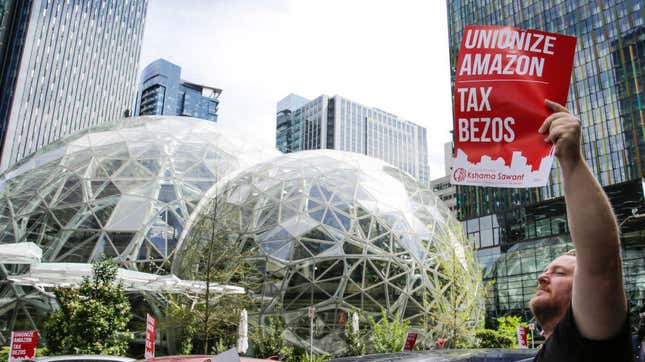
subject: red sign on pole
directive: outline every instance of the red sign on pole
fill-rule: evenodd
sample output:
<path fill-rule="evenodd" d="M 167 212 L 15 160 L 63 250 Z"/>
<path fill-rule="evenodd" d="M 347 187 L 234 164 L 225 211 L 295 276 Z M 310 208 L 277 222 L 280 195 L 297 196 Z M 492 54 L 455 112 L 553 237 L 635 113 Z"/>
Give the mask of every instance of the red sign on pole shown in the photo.
<path fill-rule="evenodd" d="M 344 326 L 346 321 L 346 313 L 343 309 L 342 311 L 341 309 L 338 322 L 339 325 Z"/>
<path fill-rule="evenodd" d="M 28 331 L 14 331 L 11 335 L 11 341 L 9 357 L 9 362 L 20 361 L 27 359 L 31 359 L 35 357 L 38 337 L 38 332 L 35 330 L 30 330 Z"/>
<path fill-rule="evenodd" d="M 156 325 L 156 319 L 149 314 L 147 314 L 146 331 L 145 351 L 144 356 L 145 359 L 154 358 L 155 352 Z"/>
<path fill-rule="evenodd" d="M 528 345 L 526 327 L 520 326 L 516 326 L 517 337 L 518 345 L 519 348 L 528 348 Z"/>
<path fill-rule="evenodd" d="M 417 338 L 418 334 L 414 332 L 408 332 L 406 336 L 405 342 L 402 351 L 412 351 L 416 343 Z"/>
<path fill-rule="evenodd" d="M 576 41 L 575 37 L 535 30 L 523 30 L 511 27 L 495 26 L 467 26 L 464 30 L 455 76 L 454 111 L 454 166 L 450 181 L 454 184 L 502 187 L 536 187 L 546 185 L 553 160 L 553 146 L 544 142 L 545 136 L 538 131 L 545 118 L 552 113 L 545 105 L 545 98 L 566 105 Z"/>

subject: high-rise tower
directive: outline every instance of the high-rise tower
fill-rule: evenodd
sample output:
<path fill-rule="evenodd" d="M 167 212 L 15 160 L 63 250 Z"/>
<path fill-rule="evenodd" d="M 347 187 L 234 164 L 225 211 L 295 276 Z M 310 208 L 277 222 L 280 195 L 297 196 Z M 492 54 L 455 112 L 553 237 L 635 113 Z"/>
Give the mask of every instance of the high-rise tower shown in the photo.
<path fill-rule="evenodd" d="M 65 135 L 81 129 L 133 113 L 135 98 L 137 73 L 148 0 L 113 1 L 24 1 L 2 0 L 0 10 L 0 101 L 0 132 L 2 152 L 0 170 L 4 170 L 28 155 Z"/>
<path fill-rule="evenodd" d="M 291 94 L 277 103 L 276 145 L 279 150 L 285 153 L 312 149 L 333 149 L 359 153 L 383 160 L 407 172 L 424 185 L 429 186 L 429 173 L 426 129 L 414 123 L 401 119 L 395 115 L 376 108 L 368 107 L 337 95 L 332 97 L 322 95 L 311 101 L 299 96 Z"/>

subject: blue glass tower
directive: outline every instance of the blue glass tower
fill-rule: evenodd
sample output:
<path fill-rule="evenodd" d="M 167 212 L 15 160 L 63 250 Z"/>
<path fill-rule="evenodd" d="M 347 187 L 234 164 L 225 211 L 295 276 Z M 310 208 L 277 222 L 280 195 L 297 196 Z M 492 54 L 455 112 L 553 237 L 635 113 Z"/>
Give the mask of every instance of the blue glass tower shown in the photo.
<path fill-rule="evenodd" d="M 137 111 L 139 115 L 174 115 L 194 117 L 213 121 L 217 121 L 217 112 L 219 104 L 219 97 L 222 91 L 221 89 L 201 85 L 185 81 L 180 78 L 181 70 L 179 66 L 164 59 L 158 59 L 147 66 L 143 71 L 139 91 Z"/>

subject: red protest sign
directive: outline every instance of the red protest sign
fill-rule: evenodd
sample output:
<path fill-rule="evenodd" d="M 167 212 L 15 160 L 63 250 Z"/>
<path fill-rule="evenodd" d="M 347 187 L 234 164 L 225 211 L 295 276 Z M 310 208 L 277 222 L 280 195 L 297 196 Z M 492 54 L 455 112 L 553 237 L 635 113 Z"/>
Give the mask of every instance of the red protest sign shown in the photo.
<path fill-rule="evenodd" d="M 145 347 L 144 358 L 146 359 L 150 358 L 154 358 L 155 352 L 156 327 L 156 319 L 149 314 L 147 314 L 146 327 L 146 334 Z"/>
<path fill-rule="evenodd" d="M 552 33 L 498 26 L 467 26 L 464 30 L 455 76 L 454 111 L 454 133 L 455 153 L 451 180 L 452 184 L 504 187 L 534 187 L 546 185 L 553 160 L 552 145 L 544 142 L 545 136 L 537 132 L 540 126 L 551 111 L 544 105 L 545 98 L 564 105 L 567 99 L 576 41 L 575 37 Z"/>
<path fill-rule="evenodd" d="M 11 335 L 11 341 L 9 357 L 9 362 L 20 361 L 34 358 L 35 356 L 37 346 L 38 334 L 37 330 L 31 330 L 27 331 L 14 331 Z"/>
<path fill-rule="evenodd" d="M 406 336 L 405 342 L 403 347 L 403 351 L 412 351 L 416 343 L 417 338 L 418 334 L 414 332 L 408 332 Z"/>

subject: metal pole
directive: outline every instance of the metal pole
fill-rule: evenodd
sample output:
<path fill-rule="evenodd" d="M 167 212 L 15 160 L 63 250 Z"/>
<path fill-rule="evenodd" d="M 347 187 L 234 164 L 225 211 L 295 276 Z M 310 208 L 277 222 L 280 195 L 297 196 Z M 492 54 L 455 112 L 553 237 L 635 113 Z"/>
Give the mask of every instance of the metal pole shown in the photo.
<path fill-rule="evenodd" d="M 309 358 L 310 362 L 313 362 L 313 313 L 310 312 L 310 354 Z"/>

